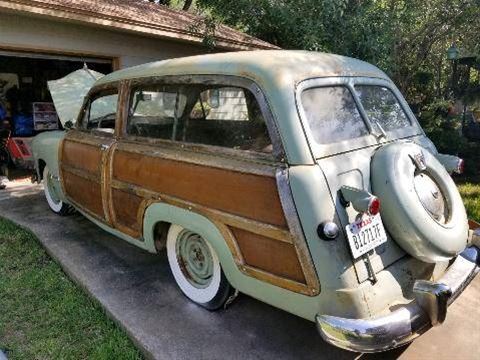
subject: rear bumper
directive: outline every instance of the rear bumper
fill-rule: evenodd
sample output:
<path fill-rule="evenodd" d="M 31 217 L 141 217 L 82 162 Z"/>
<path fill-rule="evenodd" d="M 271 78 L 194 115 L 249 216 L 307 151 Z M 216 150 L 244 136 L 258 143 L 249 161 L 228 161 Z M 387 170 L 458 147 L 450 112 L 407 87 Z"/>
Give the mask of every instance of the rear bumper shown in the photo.
<path fill-rule="evenodd" d="M 378 352 L 394 348 L 410 342 L 434 325 L 442 323 L 446 316 L 447 308 L 462 292 L 473 279 L 479 270 L 480 260 L 480 250 L 473 246 L 464 251 L 449 268 L 438 282 L 416 281 L 414 288 L 416 300 L 405 306 L 401 307 L 387 315 L 369 319 L 351 319 L 325 315 L 316 315 L 316 321 L 317 327 L 323 339 L 327 342 L 343 349 L 359 352 Z"/>

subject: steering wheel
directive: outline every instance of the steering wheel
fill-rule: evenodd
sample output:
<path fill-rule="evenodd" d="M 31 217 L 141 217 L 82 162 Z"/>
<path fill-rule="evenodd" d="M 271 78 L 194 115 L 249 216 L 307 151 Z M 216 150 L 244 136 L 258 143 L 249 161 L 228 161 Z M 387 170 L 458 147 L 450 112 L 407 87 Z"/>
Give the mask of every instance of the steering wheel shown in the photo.
<path fill-rule="evenodd" d="M 116 115 L 116 113 L 114 112 L 110 113 L 105 114 L 107 115 L 100 116 L 102 117 L 95 119 L 98 121 L 97 128 L 98 129 L 102 128 L 102 126 L 101 126 L 103 121 L 107 119 L 109 117 L 113 115 Z"/>

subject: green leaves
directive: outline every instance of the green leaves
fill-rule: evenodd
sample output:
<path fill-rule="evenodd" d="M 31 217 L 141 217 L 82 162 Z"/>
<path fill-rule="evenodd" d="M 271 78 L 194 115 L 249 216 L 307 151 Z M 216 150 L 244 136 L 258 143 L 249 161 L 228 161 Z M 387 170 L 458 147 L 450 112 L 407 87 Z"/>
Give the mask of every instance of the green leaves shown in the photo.
<path fill-rule="evenodd" d="M 478 14 L 480 14 L 480 2 L 476 0 L 278 0 L 196 0 L 196 6 L 222 22 L 286 49 L 301 49 L 331 52 L 358 58 L 375 64 L 390 75 L 400 88 L 411 100 L 415 95 L 415 72 L 427 69 L 435 69 L 445 57 L 445 52 L 454 40 L 458 46 L 467 48 L 471 51 L 480 52 L 480 31 L 478 31 Z M 439 72 L 435 73 L 436 79 L 431 79 L 437 88 L 426 84 L 422 84 L 438 94 L 444 92 L 438 87 L 446 87 L 449 70 L 447 64 L 442 64 Z"/>

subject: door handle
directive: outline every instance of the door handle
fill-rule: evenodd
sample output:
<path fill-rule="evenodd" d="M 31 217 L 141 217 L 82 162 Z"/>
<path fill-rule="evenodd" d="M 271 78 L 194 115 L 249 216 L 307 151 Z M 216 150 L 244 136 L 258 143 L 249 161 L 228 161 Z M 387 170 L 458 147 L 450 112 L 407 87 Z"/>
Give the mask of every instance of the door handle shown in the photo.
<path fill-rule="evenodd" d="M 101 144 L 100 148 L 102 152 L 103 151 L 106 151 L 109 147 L 109 145 L 105 144 Z"/>

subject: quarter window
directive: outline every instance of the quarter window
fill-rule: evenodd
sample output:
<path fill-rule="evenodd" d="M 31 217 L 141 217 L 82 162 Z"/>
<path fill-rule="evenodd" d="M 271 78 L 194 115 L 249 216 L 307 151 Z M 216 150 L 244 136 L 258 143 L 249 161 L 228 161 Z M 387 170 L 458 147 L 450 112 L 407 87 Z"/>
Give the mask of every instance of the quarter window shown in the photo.
<path fill-rule="evenodd" d="M 133 90 L 127 127 L 127 133 L 136 136 L 165 139 L 182 142 L 217 146 L 236 149 L 271 153 L 272 147 L 265 121 L 258 103 L 254 95 L 247 89 L 235 87 L 211 86 L 187 84 L 183 85 L 161 85 L 146 87 L 138 87 Z"/>
<path fill-rule="evenodd" d="M 346 87 L 342 86 L 309 88 L 302 92 L 301 97 L 302 106 L 305 112 L 306 118 L 315 141 L 320 144 L 328 144 L 352 139 L 368 135 L 369 131 L 360 114 L 350 90 Z"/>

